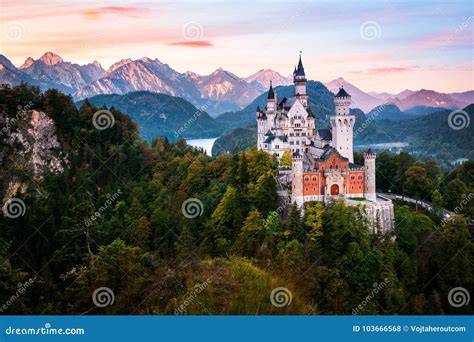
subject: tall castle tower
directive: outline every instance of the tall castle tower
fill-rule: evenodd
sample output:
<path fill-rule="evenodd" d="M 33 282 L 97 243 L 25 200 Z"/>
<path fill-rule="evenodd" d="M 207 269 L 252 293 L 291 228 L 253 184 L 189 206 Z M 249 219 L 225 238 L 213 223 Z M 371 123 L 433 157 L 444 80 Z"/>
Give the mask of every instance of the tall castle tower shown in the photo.
<path fill-rule="evenodd" d="M 369 149 L 368 151 L 363 153 L 364 160 L 365 174 L 365 192 L 364 197 L 368 200 L 375 202 L 376 200 L 376 160 L 376 154 Z"/>
<path fill-rule="evenodd" d="M 351 103 L 351 96 L 341 87 L 334 98 L 335 108 L 335 115 L 331 116 L 331 121 L 333 141 L 334 148 L 344 157 L 348 159 L 350 163 L 353 163 L 353 129 L 355 122 L 355 116 L 350 114 L 350 110 L 349 107 Z"/>
<path fill-rule="evenodd" d="M 304 203 L 303 182 L 303 156 L 298 152 L 294 152 L 292 158 L 292 201 L 297 203 L 298 207 L 302 207 Z"/>
<path fill-rule="evenodd" d="M 257 148 L 259 149 L 263 149 L 264 145 L 265 135 L 267 131 L 267 118 L 265 112 L 262 111 L 258 105 L 256 110 L 257 124 L 257 129 L 258 133 L 257 140 Z"/>
<path fill-rule="evenodd" d="M 295 87 L 295 96 L 298 98 L 305 108 L 307 107 L 308 100 L 307 91 L 306 93 L 307 84 L 307 80 L 305 76 L 305 73 L 303 65 L 301 58 L 301 54 L 300 52 L 299 60 L 297 68 L 295 67 L 293 74 L 293 78 Z"/>

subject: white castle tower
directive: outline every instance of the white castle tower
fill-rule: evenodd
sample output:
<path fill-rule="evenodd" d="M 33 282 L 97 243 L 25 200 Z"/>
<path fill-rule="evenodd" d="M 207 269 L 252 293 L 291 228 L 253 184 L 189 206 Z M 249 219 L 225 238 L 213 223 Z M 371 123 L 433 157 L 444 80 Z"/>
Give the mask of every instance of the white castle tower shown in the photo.
<path fill-rule="evenodd" d="M 368 200 L 375 202 L 376 200 L 376 162 L 376 154 L 369 149 L 368 151 L 363 153 L 364 158 L 365 176 L 365 192 L 364 197 Z"/>
<path fill-rule="evenodd" d="M 267 133 L 267 118 L 265 113 L 261 110 L 259 106 L 258 106 L 256 111 L 257 121 L 258 136 L 257 137 L 257 145 L 259 149 L 262 149 L 263 147 L 266 131 Z"/>
<path fill-rule="evenodd" d="M 307 86 L 307 80 L 305 76 L 305 73 L 301 58 L 301 51 L 300 53 L 299 60 L 297 68 L 295 67 L 293 74 L 293 78 L 295 87 L 295 93 L 296 99 L 297 97 L 306 109 L 308 102 L 308 98 L 306 90 Z"/>
<path fill-rule="evenodd" d="M 355 121 L 355 116 L 350 114 L 350 110 L 349 107 L 351 103 L 351 96 L 341 87 L 334 98 L 335 108 L 335 115 L 331 116 L 332 135 L 334 147 L 342 156 L 348 159 L 350 163 L 353 163 L 353 129 Z"/>

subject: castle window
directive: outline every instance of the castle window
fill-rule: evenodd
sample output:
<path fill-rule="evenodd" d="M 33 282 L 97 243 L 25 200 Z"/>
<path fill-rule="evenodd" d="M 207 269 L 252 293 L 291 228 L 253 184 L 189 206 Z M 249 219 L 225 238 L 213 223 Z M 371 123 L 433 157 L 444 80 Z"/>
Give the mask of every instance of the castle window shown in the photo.
<path fill-rule="evenodd" d="M 361 189 L 361 185 L 359 185 L 359 189 Z"/>
<path fill-rule="evenodd" d="M 290 145 L 294 145 L 294 141 L 290 141 Z"/>
<path fill-rule="evenodd" d="M 353 184 L 351 187 L 352 191 L 354 188 Z"/>
<path fill-rule="evenodd" d="M 353 174 L 351 177 L 351 180 L 354 180 L 355 178 L 355 176 Z"/>
<path fill-rule="evenodd" d="M 360 176 L 359 174 L 358 179 L 361 180 L 362 178 L 361 174 Z"/>
<path fill-rule="evenodd" d="M 338 169 L 338 165 L 336 165 L 335 167 L 336 171 Z"/>
<path fill-rule="evenodd" d="M 316 177 L 313 177 L 312 180 L 314 183 L 316 181 Z"/>
<path fill-rule="evenodd" d="M 300 135 L 299 132 L 296 132 L 296 136 L 298 137 Z"/>
<path fill-rule="evenodd" d="M 305 177 L 305 181 L 308 182 L 309 181 L 309 177 Z"/>
<path fill-rule="evenodd" d="M 332 165 L 331 166 L 330 164 L 329 169 L 332 170 Z"/>
<path fill-rule="evenodd" d="M 279 145 L 275 145 L 275 148 L 278 149 L 279 149 Z"/>
<path fill-rule="evenodd" d="M 316 187 L 313 187 L 313 191 L 316 191 Z"/>
<path fill-rule="evenodd" d="M 302 132 L 301 136 L 302 134 L 302 136 L 306 136 L 306 132 Z"/>
<path fill-rule="evenodd" d="M 294 136 L 294 133 L 290 133 L 289 136 L 292 137 Z"/>
<path fill-rule="evenodd" d="M 308 191 L 308 188 L 305 188 L 306 191 Z"/>

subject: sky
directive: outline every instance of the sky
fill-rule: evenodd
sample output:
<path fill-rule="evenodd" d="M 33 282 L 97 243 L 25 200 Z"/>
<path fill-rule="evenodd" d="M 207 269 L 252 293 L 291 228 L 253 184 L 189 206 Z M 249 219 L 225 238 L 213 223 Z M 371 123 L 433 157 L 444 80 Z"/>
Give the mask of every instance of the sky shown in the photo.
<path fill-rule="evenodd" d="M 243 78 L 261 69 L 273 69 L 284 75 L 290 75 L 301 50 L 307 78 L 325 82 L 341 77 L 364 90 L 395 93 L 407 89 L 431 89 L 444 92 L 474 90 L 474 1 L 362 1 L 154 1 L 0 0 L 0 52 L 19 67 L 29 55 L 36 60 L 47 50 L 59 54 L 64 60 L 86 65 L 96 59 L 105 68 L 122 59 L 147 57 L 156 58 L 180 72 L 191 71 L 201 74 L 208 74 L 221 67 Z"/>

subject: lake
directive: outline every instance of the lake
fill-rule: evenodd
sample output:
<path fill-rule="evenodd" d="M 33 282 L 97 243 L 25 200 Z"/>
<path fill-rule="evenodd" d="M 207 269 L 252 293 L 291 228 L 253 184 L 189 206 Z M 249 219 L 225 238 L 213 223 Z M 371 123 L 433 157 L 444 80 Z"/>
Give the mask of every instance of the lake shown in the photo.
<path fill-rule="evenodd" d="M 212 154 L 212 147 L 214 143 L 217 138 L 210 138 L 208 139 L 194 139 L 186 140 L 186 143 L 194 147 L 200 147 L 204 149 L 207 155 L 211 156 Z"/>

